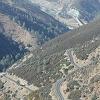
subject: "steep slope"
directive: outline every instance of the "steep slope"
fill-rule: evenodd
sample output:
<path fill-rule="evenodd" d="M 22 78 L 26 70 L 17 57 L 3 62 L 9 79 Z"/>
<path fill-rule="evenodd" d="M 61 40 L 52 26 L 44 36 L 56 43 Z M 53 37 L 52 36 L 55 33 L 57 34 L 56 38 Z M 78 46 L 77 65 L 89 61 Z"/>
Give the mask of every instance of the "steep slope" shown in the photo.
<path fill-rule="evenodd" d="M 4 71 L 11 65 L 16 61 L 20 59 L 25 53 L 27 51 L 23 45 L 14 41 L 10 38 L 7 37 L 0 32 L 0 72 Z"/>
<path fill-rule="evenodd" d="M 71 32 L 69 32 L 60 36 L 59 37 L 52 40 L 45 44 L 39 49 L 36 50 L 32 53 L 34 54 L 33 57 L 28 60 L 21 66 L 20 65 L 20 70 L 19 68 L 13 69 L 9 72 L 12 73 L 13 73 L 18 76 L 26 80 L 30 83 L 32 83 L 37 86 L 41 88 L 40 89 L 38 93 L 40 93 L 39 96 L 41 93 L 41 97 L 50 99 L 51 100 L 51 98 L 49 95 L 51 87 L 51 85 L 63 76 L 63 74 L 61 71 L 63 67 L 62 68 L 62 64 L 65 64 L 66 62 L 68 69 L 64 72 L 68 73 L 66 71 L 73 69 L 73 64 L 75 68 L 74 70 L 75 70 L 80 67 L 78 65 L 77 67 L 73 60 L 71 55 L 70 54 L 71 59 L 72 62 L 69 62 L 69 60 L 66 60 L 64 54 L 67 51 L 65 50 L 71 49 L 75 50 L 75 48 L 81 47 L 86 44 L 88 44 L 87 48 L 90 51 L 85 53 L 88 55 L 95 50 L 93 50 L 91 51 L 90 48 L 92 44 L 93 46 L 93 48 L 91 48 L 91 49 L 99 47 L 100 45 L 100 20 L 96 20 L 98 21 L 92 22 L 89 24 L 79 28 L 80 29 L 76 29 Z M 69 64 L 73 63 L 72 64 L 72 65 Z M 84 66 L 83 69 L 85 68 Z M 69 54 L 71 53 L 67 53 Z M 88 69 L 88 66 L 87 67 Z M 69 68 L 70 67 L 72 68 Z"/>
<path fill-rule="evenodd" d="M 25 28 L 20 27 L 20 26 L 10 19 L 9 18 L 9 17 L 1 13 L 0 14 L 0 30 L 1 28 L 0 32 L 2 32 L 6 37 L 11 38 L 13 39 L 11 40 L 18 42 L 18 43 L 22 43 L 25 47 L 29 47 L 27 46 L 30 45 L 33 47 L 31 48 L 36 48 L 37 43 L 35 42 L 37 42 L 36 37 L 32 37 L 32 35 L 27 31 L 23 29 Z"/>
<path fill-rule="evenodd" d="M 36 6 L 31 4 L 29 1 L 25 0 L 22 1 L 18 0 L 0 0 L 0 34 L 1 32 L 3 36 L 5 36 L 9 41 L 9 37 L 14 43 L 18 44 L 17 47 L 18 49 L 22 49 L 23 53 L 24 54 L 26 51 L 24 53 L 24 49 L 30 52 L 31 51 L 34 49 L 35 49 L 40 45 L 53 38 L 68 31 L 69 31 L 69 29 L 61 23 L 58 21 L 54 19 L 54 18 L 43 12 Z M 2 54 L 1 58 L 0 56 L 0 61 L 2 61 L 3 62 L 6 58 L 3 61 L 1 60 L 8 55 L 8 56 L 12 55 L 14 56 L 12 58 L 12 60 L 15 59 L 13 62 L 13 63 L 9 62 L 11 63 L 7 65 L 3 64 L 3 68 L 4 66 L 8 67 L 8 66 L 10 67 L 14 62 L 21 58 L 21 56 L 17 58 L 16 60 L 15 57 L 19 51 L 14 55 L 13 54 L 14 53 L 10 50 L 8 51 L 10 52 L 5 53 L 2 51 L 4 48 L 1 48 L 0 54 Z M 16 47 L 10 46 L 9 49 L 13 49 Z M 5 50 L 6 50 L 6 46 L 5 45 Z M 21 51 L 20 53 L 22 53 Z M 23 56 L 22 54 L 22 58 Z M 6 41 L 5 42 L 6 44 Z M 10 60 L 10 57 L 9 58 Z"/>
<path fill-rule="evenodd" d="M 17 24 L 9 19 L 9 17 L 5 16 L 6 15 L 0 13 L 0 72 L 3 71 L 4 71 L 18 60 L 22 58 L 27 51 L 33 50 L 33 48 L 36 48 L 36 39 L 34 38 L 32 38 L 31 34 L 27 31 L 26 31 Z"/>
<path fill-rule="evenodd" d="M 69 30 L 69 29 L 58 21 L 54 19 L 54 18 L 43 12 L 37 7 L 33 5 L 32 5 L 29 3 L 21 3 L 23 4 L 18 6 L 18 4 L 16 5 L 7 3 L 0 1 L 0 12 L 8 16 L 18 24 L 22 27 L 26 29 L 27 30 L 32 33 L 33 37 L 34 35 L 37 36 L 39 44 L 41 44 L 48 40 L 53 38 L 60 34 L 61 34 Z"/>
<path fill-rule="evenodd" d="M 73 28 L 79 27 L 79 26 L 88 22 L 89 22 L 94 19 L 96 15 L 100 13 L 100 1 L 98 0 L 37 0 L 39 1 L 35 0 L 30 0 L 34 3 L 40 6 L 43 11 L 53 16 L 60 21 Z"/>
<path fill-rule="evenodd" d="M 37 41 L 36 37 L 34 37 L 26 30 L 23 29 L 25 28 L 20 27 L 18 24 L 13 21 L 7 16 L 1 13 L 0 14 L 0 71 L 4 71 L 18 60 L 22 58 L 26 52 L 30 51 L 37 48 Z"/>

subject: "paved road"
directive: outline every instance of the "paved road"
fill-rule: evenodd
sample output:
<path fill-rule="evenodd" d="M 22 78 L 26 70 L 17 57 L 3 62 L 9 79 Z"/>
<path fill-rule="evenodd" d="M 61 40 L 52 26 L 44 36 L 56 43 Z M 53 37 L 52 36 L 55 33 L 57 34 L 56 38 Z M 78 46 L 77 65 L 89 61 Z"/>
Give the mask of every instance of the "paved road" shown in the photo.
<path fill-rule="evenodd" d="M 57 100 L 64 100 L 64 96 L 63 98 L 61 91 L 60 92 L 60 88 L 64 80 L 63 78 L 58 80 L 57 80 L 55 84 L 55 94 L 57 98 Z"/>
<path fill-rule="evenodd" d="M 64 98 L 60 90 L 60 88 L 62 84 L 63 83 L 65 78 L 63 78 L 58 80 L 57 80 L 55 84 L 55 94 L 57 98 L 57 100 L 64 100 Z M 70 61 L 76 68 L 77 69 L 81 67 L 79 66 L 75 63 L 73 58 L 72 51 L 70 50 L 68 50 L 68 54 L 70 59 Z"/>
<path fill-rule="evenodd" d="M 75 63 L 73 58 L 72 51 L 70 50 L 68 50 L 68 55 L 70 59 L 71 64 L 73 64 L 76 68 L 80 68 L 80 66 L 79 66 Z"/>

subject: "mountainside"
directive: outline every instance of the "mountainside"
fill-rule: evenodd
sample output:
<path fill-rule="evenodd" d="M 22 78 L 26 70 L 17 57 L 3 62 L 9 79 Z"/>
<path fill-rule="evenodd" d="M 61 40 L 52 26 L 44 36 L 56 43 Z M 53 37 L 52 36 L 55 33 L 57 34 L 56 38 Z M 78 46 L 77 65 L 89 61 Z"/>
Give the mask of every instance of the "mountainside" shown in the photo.
<path fill-rule="evenodd" d="M 22 58 L 25 53 L 26 51 L 27 53 L 27 51 L 23 45 L 14 41 L 10 38 L 9 38 L 4 35 L 2 35 L 4 34 L 0 32 L 0 72 L 4 71 L 12 64 L 16 61 L 20 59 L 21 59 L 21 56 Z"/>
<path fill-rule="evenodd" d="M 51 86 L 54 82 L 56 85 L 56 81 L 64 76 L 64 72 L 60 70 L 64 70 L 66 74 L 66 78 L 68 76 L 70 77 L 68 79 L 72 80 L 72 78 L 70 78 L 72 74 L 70 72 L 76 73 L 78 72 L 74 70 L 87 70 L 88 68 L 88 66 L 99 66 L 97 65 L 99 62 L 100 53 L 99 50 L 97 54 L 95 57 L 92 55 L 91 59 L 93 56 L 96 60 L 98 58 L 97 62 L 95 64 L 92 60 L 92 59 L 89 61 L 91 62 L 86 65 L 81 67 L 74 62 L 71 53 L 72 51 L 76 55 L 78 59 L 82 60 L 87 60 L 89 56 L 92 52 L 95 52 L 95 49 L 99 47 L 100 45 L 100 20 L 96 20 L 98 21 L 92 22 L 89 24 L 74 30 L 71 32 L 69 32 L 60 36 L 59 37 L 52 40 L 42 46 L 42 48 L 38 49 L 33 52 L 34 55 L 24 63 L 25 64 L 20 65 L 20 69 L 18 68 L 12 69 L 10 72 L 26 80 L 30 83 L 32 83 L 36 86 L 40 88 L 41 89 L 37 92 L 41 94 L 41 97 L 39 98 L 47 98 L 51 100 L 51 98 L 49 94 L 51 89 Z M 76 51 L 77 52 L 79 50 L 81 51 L 77 53 L 80 54 L 84 54 L 81 59 L 81 55 L 77 55 Z M 65 56 L 68 51 L 68 60 L 66 56 Z M 77 98 L 76 100 L 78 100 L 82 95 Z M 84 48 L 83 51 L 79 49 L 83 48 Z M 62 81 L 64 80 L 62 79 L 61 79 Z M 82 89 L 81 92 L 83 92 Z M 87 92 L 87 94 L 86 97 L 88 94 Z M 58 97 L 60 98 L 59 95 Z M 70 58 L 70 62 L 69 60 Z M 56 100 L 55 98 L 54 100 Z M 71 99 L 73 100 L 75 99 Z M 46 96 L 48 97 L 45 97 Z"/>
<path fill-rule="evenodd" d="M 39 1 L 35 0 L 30 0 L 34 3 L 40 6 L 41 9 L 45 12 L 55 17 L 55 18 L 69 26 L 71 28 L 75 28 L 79 26 L 88 22 L 89 22 L 94 19 L 96 15 L 100 13 L 100 1 L 98 0 L 37 0 Z"/>
<path fill-rule="evenodd" d="M 100 0 L 0 0 L 0 100 L 99 100 L 100 98 L 100 17 Z"/>
<path fill-rule="evenodd" d="M 17 46 L 19 46 L 16 48 L 20 48 L 24 49 L 22 50 L 23 52 L 25 48 L 26 50 L 26 51 L 30 52 L 34 49 L 35 49 L 42 44 L 49 40 L 54 38 L 55 37 L 68 31 L 70 30 L 64 25 L 39 9 L 37 6 L 31 4 L 30 1 L 24 0 L 25 1 L 15 0 L 0 0 L 0 33 L 8 39 L 10 38 L 10 39 L 18 44 Z M 1 49 L 0 54 L 1 54 L 3 55 L 1 56 L 0 57 L 1 58 L 0 61 L 4 62 L 2 61 L 3 57 L 9 56 L 9 54 L 13 55 L 13 52 L 11 50 L 7 51 L 7 53 L 2 52 L 2 50 Z M 6 65 L 8 67 L 8 66 L 10 67 L 17 59 L 13 61 L 13 63 Z M 8 48 L 13 49 L 14 49 L 13 46 Z M 16 54 L 16 52 L 14 56 L 18 55 Z M 5 66 L 5 65 L 4 63 L 3 66 Z M 14 58 L 13 56 L 12 60 Z M 25 53 L 24 51 L 23 54 Z M 20 56 L 19 59 L 21 58 Z M 2 42 L 1 40 L 0 42 Z M 3 47 L 2 49 L 4 49 Z M 6 44 L 6 41 L 5 42 Z"/>
<path fill-rule="evenodd" d="M 12 38 L 12 40 L 17 42 L 20 43 L 22 43 L 26 48 L 29 44 L 30 45 L 34 48 L 36 48 L 36 41 L 37 43 L 36 37 L 32 37 L 32 35 L 26 30 L 24 30 L 24 28 L 19 26 L 19 25 L 12 20 L 7 16 L 1 13 L 0 14 L 0 32 L 2 32 L 6 37 L 11 38 Z"/>
<path fill-rule="evenodd" d="M 23 4 L 16 7 L 16 3 L 12 5 L 8 3 L 3 2 L 5 1 L 2 2 L 1 0 L 0 5 L 0 12 L 8 16 L 18 24 L 22 27 L 26 29 L 28 31 L 32 33 L 33 35 L 34 37 L 34 35 L 37 36 L 38 40 L 39 43 L 40 41 L 40 44 L 44 43 L 44 42 L 49 40 L 50 39 L 54 38 L 56 36 L 65 32 L 69 30 L 68 28 L 58 21 L 54 19 L 54 18 L 43 12 L 37 7 L 33 5 L 32 5 L 29 3 L 21 3 Z"/>

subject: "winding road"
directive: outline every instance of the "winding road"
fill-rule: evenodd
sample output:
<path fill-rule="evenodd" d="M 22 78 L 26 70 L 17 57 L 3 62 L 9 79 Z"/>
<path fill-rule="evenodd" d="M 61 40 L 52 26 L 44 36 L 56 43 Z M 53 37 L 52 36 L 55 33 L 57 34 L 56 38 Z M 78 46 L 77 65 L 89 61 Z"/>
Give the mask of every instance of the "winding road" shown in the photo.
<path fill-rule="evenodd" d="M 63 78 L 58 80 L 57 80 L 55 84 L 55 94 L 57 98 L 57 100 L 64 100 L 64 96 L 63 98 L 61 91 L 60 92 L 60 88 L 64 80 Z"/>
<path fill-rule="evenodd" d="M 65 100 L 61 92 L 60 88 L 62 84 L 66 78 L 62 78 L 62 79 L 57 80 L 54 87 L 55 93 L 57 100 Z M 68 50 L 67 52 L 71 63 L 72 64 L 76 67 L 76 70 L 81 67 L 77 65 L 74 61 L 72 53 L 72 50 Z"/>
<path fill-rule="evenodd" d="M 77 68 L 76 69 L 80 68 L 80 66 L 79 66 L 75 63 L 73 58 L 72 51 L 70 50 L 66 51 L 68 52 L 68 54 L 71 64 L 75 65 L 73 66 Z"/>

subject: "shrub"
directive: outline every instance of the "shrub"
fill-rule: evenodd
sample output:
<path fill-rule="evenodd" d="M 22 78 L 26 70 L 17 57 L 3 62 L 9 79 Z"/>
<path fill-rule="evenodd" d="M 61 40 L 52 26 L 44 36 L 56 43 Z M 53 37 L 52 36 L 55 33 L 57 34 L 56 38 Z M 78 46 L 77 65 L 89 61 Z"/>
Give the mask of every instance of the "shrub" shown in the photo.
<path fill-rule="evenodd" d="M 81 96 L 81 91 L 79 90 L 73 90 L 73 92 L 72 90 L 68 96 L 68 99 L 75 100 L 79 100 Z"/>
<path fill-rule="evenodd" d="M 80 84 L 75 80 L 73 80 L 69 82 L 67 86 L 68 86 L 70 90 L 71 92 L 74 88 L 74 86 L 80 87 Z"/>
<path fill-rule="evenodd" d="M 90 83 L 90 84 L 100 81 L 100 75 L 95 75 L 95 76 L 91 78 Z"/>
<path fill-rule="evenodd" d="M 0 88 L 1 90 L 4 86 L 4 83 L 0 80 Z"/>

